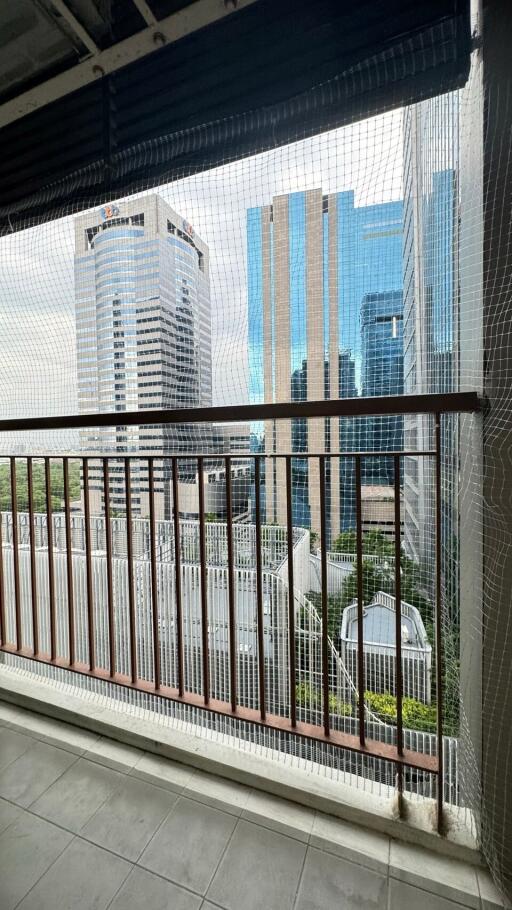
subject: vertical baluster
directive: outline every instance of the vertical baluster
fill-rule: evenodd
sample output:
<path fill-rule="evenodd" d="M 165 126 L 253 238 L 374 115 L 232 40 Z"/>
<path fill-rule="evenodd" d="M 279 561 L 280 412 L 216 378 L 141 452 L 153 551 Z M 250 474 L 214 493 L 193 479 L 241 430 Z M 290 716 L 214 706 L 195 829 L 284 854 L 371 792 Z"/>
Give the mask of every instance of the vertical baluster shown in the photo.
<path fill-rule="evenodd" d="M 396 661 L 395 666 L 397 722 L 397 750 L 399 758 L 403 758 L 403 712 L 402 708 L 403 690 L 402 645 L 401 626 L 402 619 L 401 610 L 401 516 L 400 499 L 401 489 L 400 466 L 400 455 L 394 454 L 394 546 L 395 568 L 395 627 Z M 400 816 L 403 812 L 403 766 L 400 761 L 397 766 L 398 801 Z"/>
<path fill-rule="evenodd" d="M 3 533 L 2 522 L 3 516 L 0 510 L 0 644 L 3 646 L 7 644 L 7 633 L 5 607 L 4 569 L 3 554 Z"/>
<path fill-rule="evenodd" d="M 84 519 L 85 523 L 86 578 L 87 594 L 87 612 L 88 634 L 89 660 L 89 668 L 93 673 L 95 669 L 95 635 L 94 612 L 94 593 L 92 569 L 91 540 L 90 515 L 89 488 L 89 463 L 87 458 L 83 458 L 82 464 L 83 470 Z"/>
<path fill-rule="evenodd" d="M 442 554 L 441 519 L 441 432 L 440 415 L 438 412 L 435 416 L 435 629 L 436 651 L 436 686 L 437 708 L 437 757 L 438 761 L 437 784 L 437 825 L 439 834 L 443 833 L 443 788 L 444 784 L 443 739 L 443 661 L 441 567 Z"/>
<path fill-rule="evenodd" d="M 356 554 L 357 576 L 357 615 L 358 619 L 357 628 L 357 661 L 358 697 L 359 739 L 363 747 L 365 743 L 365 703 L 364 699 L 365 687 L 364 650 L 363 609 L 364 602 L 363 581 L 362 521 L 361 486 L 361 457 L 356 454 L 355 459 L 356 526 Z"/>
<path fill-rule="evenodd" d="M 56 647 L 57 643 L 56 628 L 55 585 L 53 547 L 53 518 L 52 503 L 50 459 L 46 456 L 45 461 L 45 477 L 46 499 L 47 525 L 48 574 L 49 594 L 50 630 L 50 655 L 53 662 L 56 658 Z"/>
<path fill-rule="evenodd" d="M 232 504 L 231 458 L 227 455 L 225 462 L 226 518 L 226 526 L 228 569 L 228 599 L 229 621 L 229 653 L 231 710 L 236 713 L 237 703 L 237 661 L 236 638 L 236 617 L 234 577 L 233 523 Z"/>
<path fill-rule="evenodd" d="M 256 570 L 257 616 L 259 687 L 260 714 L 263 721 L 266 717 L 265 658 L 264 633 L 263 592 L 262 549 L 261 506 L 260 492 L 261 480 L 261 457 L 256 455 L 254 459 L 255 467 L 255 525 Z"/>
<path fill-rule="evenodd" d="M 124 460 L 126 515 L 127 553 L 128 587 L 130 634 L 130 660 L 131 680 L 134 685 L 137 681 L 137 652 L 136 619 L 134 582 L 133 547 L 132 511 L 131 496 L 131 471 L 130 458 L 126 456 Z"/>
<path fill-rule="evenodd" d="M 38 612 L 37 581 L 36 550 L 34 513 L 33 490 L 33 468 L 32 459 L 30 456 L 27 460 L 27 475 L 28 497 L 29 521 L 30 547 L 31 589 L 32 621 L 33 653 L 35 657 L 39 652 L 39 635 Z"/>
<path fill-rule="evenodd" d="M 115 628 L 114 605 L 113 580 L 112 557 L 112 534 L 110 508 L 109 458 L 103 458 L 103 481 L 105 528 L 106 561 L 107 565 L 107 596 L 108 618 L 109 640 L 109 665 L 110 677 L 114 678 L 116 671 L 115 648 Z"/>
<path fill-rule="evenodd" d="M 20 585 L 18 526 L 17 503 L 16 474 L 16 461 L 15 457 L 10 457 L 11 479 L 11 499 L 12 521 L 13 560 L 14 582 L 15 608 L 16 638 L 16 650 L 21 651 L 23 642 L 22 633 Z"/>
<path fill-rule="evenodd" d="M 70 498 L 69 483 L 69 460 L 66 456 L 63 460 L 63 475 L 66 542 L 67 593 L 68 603 L 69 656 L 70 667 L 75 664 L 75 627 L 74 604 L 73 579 L 72 545 L 71 532 Z"/>
<path fill-rule="evenodd" d="M 183 637 L 182 593 L 181 576 L 181 548 L 180 535 L 178 459 L 174 456 L 172 463 L 173 502 L 174 520 L 175 576 L 176 606 L 176 615 L 177 637 L 176 635 L 178 682 L 178 692 L 182 698 L 184 694 Z"/>
<path fill-rule="evenodd" d="M 204 461 L 202 456 L 197 458 L 198 466 L 199 517 L 200 568 L 201 586 L 201 611 L 203 688 L 204 703 L 208 706 L 210 685 L 209 676 L 209 645 L 208 622 L 207 585 L 206 547 L 205 528 L 204 485 Z"/>
<path fill-rule="evenodd" d="M 293 530 L 292 485 L 292 456 L 286 455 L 286 482 L 287 516 L 287 551 L 288 573 L 288 638 L 289 660 L 289 687 L 290 709 L 290 719 L 292 727 L 296 727 L 296 661 L 295 638 L 295 609 L 293 553 L 294 549 Z"/>
<path fill-rule="evenodd" d="M 320 483 L 320 515 L 321 559 L 321 605 L 322 627 L 322 646 L 321 650 L 322 672 L 323 714 L 325 736 L 329 736 L 330 730 L 329 695 L 329 672 L 328 649 L 328 588 L 327 563 L 326 516 L 325 501 L 326 497 L 325 482 L 325 456 L 320 456 L 319 461 Z"/>
<path fill-rule="evenodd" d="M 159 634 L 158 601 L 157 567 L 156 552 L 156 529 L 155 510 L 154 487 L 154 460 L 151 456 L 148 460 L 149 513 L 150 517 L 150 543 L 151 577 L 152 617 L 153 650 L 154 668 L 154 683 L 156 691 L 160 690 L 161 678 L 160 647 Z"/>

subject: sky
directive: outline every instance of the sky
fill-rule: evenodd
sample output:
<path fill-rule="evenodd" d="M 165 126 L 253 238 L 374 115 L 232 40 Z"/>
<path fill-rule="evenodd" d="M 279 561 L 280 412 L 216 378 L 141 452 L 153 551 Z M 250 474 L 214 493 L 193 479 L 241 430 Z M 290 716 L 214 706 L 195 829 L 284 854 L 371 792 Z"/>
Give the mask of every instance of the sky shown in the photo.
<path fill-rule="evenodd" d="M 247 341 L 246 210 L 251 207 L 270 203 L 273 195 L 320 187 L 325 193 L 353 189 L 357 206 L 400 199 L 402 191 L 402 111 L 395 111 L 204 172 L 149 191 L 159 193 L 177 212 L 187 219 L 210 248 L 214 405 L 248 402 Z M 74 285 L 73 264 L 74 250 L 73 215 L 0 238 L 0 413 L 3 417 L 66 414 L 77 412 Z"/>

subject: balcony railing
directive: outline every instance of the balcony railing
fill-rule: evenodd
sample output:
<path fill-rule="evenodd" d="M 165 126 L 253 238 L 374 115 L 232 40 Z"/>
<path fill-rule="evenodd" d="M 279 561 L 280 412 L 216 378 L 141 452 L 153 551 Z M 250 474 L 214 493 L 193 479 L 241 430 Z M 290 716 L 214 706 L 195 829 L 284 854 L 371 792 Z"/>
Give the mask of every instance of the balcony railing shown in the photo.
<path fill-rule="evenodd" d="M 233 456 L 222 454 L 102 455 L 10 456 L 10 507 L 0 521 L 0 651 L 187 705 L 218 717 L 226 716 L 307 741 L 330 744 L 355 756 L 392 764 L 400 797 L 412 774 L 434 775 L 444 784 L 443 695 L 443 633 L 441 594 L 441 414 L 477 411 L 479 404 L 475 393 L 451 394 L 171 411 L 153 411 L 0 421 L 0 431 L 240 421 L 430 414 L 434 421 L 433 446 L 425 451 L 258 453 L 235 457 L 249 463 L 255 492 L 252 524 L 234 521 L 232 489 Z M 404 667 L 410 665 L 412 651 L 403 640 L 401 581 L 402 459 L 406 456 L 431 459 L 434 466 L 434 518 L 435 564 L 433 575 L 435 682 L 437 716 L 435 733 L 408 730 L 403 722 Z M 365 692 L 376 685 L 364 638 L 365 595 L 361 493 L 363 460 L 379 456 L 392 461 L 394 474 L 394 554 L 385 563 L 394 583 L 392 662 L 386 677 L 396 699 L 396 724 L 387 723 L 373 712 Z M 354 464 L 356 553 L 349 556 L 358 578 L 354 608 L 358 632 L 347 667 L 329 633 L 326 465 L 339 459 Z M 319 464 L 320 541 L 318 606 L 309 601 L 310 533 L 293 525 L 293 465 L 298 458 Z M 264 466 L 274 459 L 284 461 L 286 522 L 283 528 L 263 524 L 260 491 Z M 225 522 L 210 523 L 205 512 L 205 465 L 212 460 L 223 463 Z M 198 520 L 180 519 L 180 467 L 197 461 Z M 170 519 L 158 521 L 155 503 L 155 464 L 166 467 L 173 510 Z M 132 505 L 133 464 L 145 464 L 149 518 L 134 517 Z M 124 518 L 112 517 L 110 484 L 113 470 L 122 478 L 126 498 Z M 63 515 L 52 513 L 52 462 L 63 463 Z M 44 463 L 46 511 L 38 514 L 34 507 L 33 472 L 36 461 Z M 70 497 L 70 462 L 80 460 L 82 514 L 72 513 Z M 102 477 L 103 515 L 91 515 L 90 476 Z M 27 513 L 17 510 L 19 462 L 27 463 Z M 436 797 L 440 832 L 445 788 L 438 783 Z"/>

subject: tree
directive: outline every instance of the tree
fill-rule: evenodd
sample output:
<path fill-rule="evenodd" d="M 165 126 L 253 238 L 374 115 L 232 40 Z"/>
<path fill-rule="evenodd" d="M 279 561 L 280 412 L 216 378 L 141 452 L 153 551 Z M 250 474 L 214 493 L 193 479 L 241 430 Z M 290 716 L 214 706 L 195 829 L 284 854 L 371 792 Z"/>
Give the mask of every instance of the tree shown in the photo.
<path fill-rule="evenodd" d="M 318 547 L 319 538 L 319 534 L 314 530 L 310 530 L 310 552 L 315 553 Z"/>
<path fill-rule="evenodd" d="M 367 555 L 386 556 L 394 556 L 394 542 L 387 537 L 384 533 L 378 530 L 372 530 L 362 535 L 362 545 L 363 553 Z M 332 547 L 333 552 L 340 553 L 355 554 L 357 549 L 357 538 L 355 530 L 351 529 L 346 531 L 342 531 L 334 541 Z"/>
<path fill-rule="evenodd" d="M 339 594 L 328 596 L 328 634 L 335 641 L 339 636 L 341 622 L 344 609 L 357 599 L 357 572 L 355 568 L 345 580 Z M 391 594 L 393 582 L 389 570 L 374 563 L 363 559 L 362 571 L 363 577 L 363 593 L 364 603 L 369 603 L 377 591 L 382 590 Z M 321 595 L 310 591 L 307 596 L 319 612 L 321 608 Z"/>
<path fill-rule="evenodd" d="M 34 511 L 39 513 L 46 512 L 46 489 L 45 468 L 43 462 L 34 460 L 32 468 L 32 494 Z M 54 458 L 50 463 L 50 473 L 52 508 L 55 511 L 61 510 L 64 496 L 64 486 L 62 461 Z M 28 511 L 28 480 L 26 459 L 16 459 L 16 490 L 17 510 L 21 512 Z M 11 470 L 10 463 L 6 462 L 0 464 L 0 511 L 12 511 L 11 490 Z M 78 461 L 69 460 L 69 483 L 70 501 L 80 499 L 80 465 Z"/>

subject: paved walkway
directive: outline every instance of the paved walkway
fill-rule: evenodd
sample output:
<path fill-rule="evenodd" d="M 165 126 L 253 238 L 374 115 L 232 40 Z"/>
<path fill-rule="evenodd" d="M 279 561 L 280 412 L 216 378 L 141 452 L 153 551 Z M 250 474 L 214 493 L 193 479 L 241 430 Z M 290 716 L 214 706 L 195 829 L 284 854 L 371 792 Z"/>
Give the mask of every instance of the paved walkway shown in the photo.
<path fill-rule="evenodd" d="M 370 910 L 461 910 L 465 906 L 486 910 L 498 906 L 481 900 L 486 880 L 470 867 L 400 845 L 391 845 L 389 839 L 173 763 L 74 728 L 0 703 L 0 910 L 200 910 Z M 418 867 L 434 881 L 438 895 L 416 886 Z M 425 856 L 433 866 L 425 870 Z"/>

